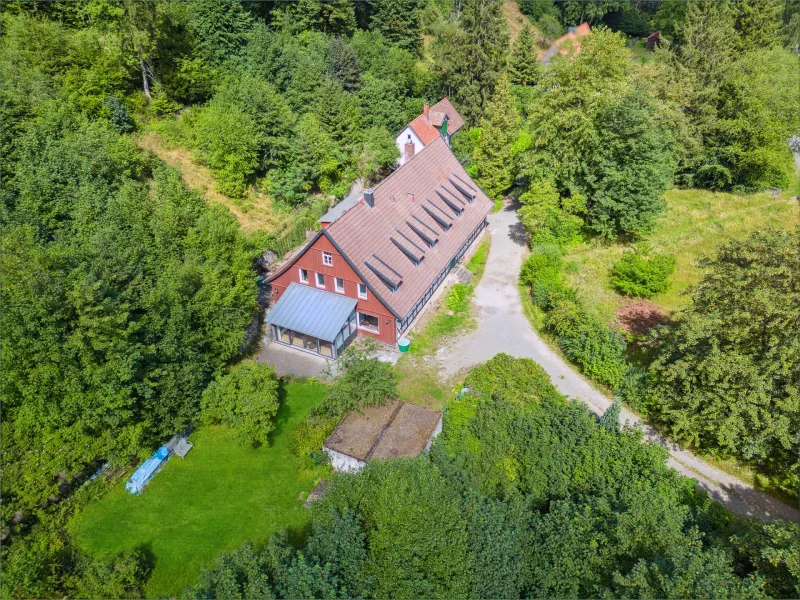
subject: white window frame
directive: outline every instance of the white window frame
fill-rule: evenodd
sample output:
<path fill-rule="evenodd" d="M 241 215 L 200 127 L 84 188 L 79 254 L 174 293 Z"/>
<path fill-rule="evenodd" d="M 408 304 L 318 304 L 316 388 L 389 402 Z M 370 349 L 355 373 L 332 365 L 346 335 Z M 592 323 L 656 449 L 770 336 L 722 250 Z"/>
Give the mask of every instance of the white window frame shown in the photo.
<path fill-rule="evenodd" d="M 344 279 L 339 277 L 334 277 L 334 285 L 336 293 L 340 293 L 344 294 L 345 292 L 345 288 Z M 339 287 L 339 282 L 341 282 L 341 287 Z"/>
<path fill-rule="evenodd" d="M 309 284 L 308 273 L 307 269 L 299 268 L 298 269 L 298 273 L 299 281 L 304 284 L 308 285 Z"/>
<path fill-rule="evenodd" d="M 367 287 L 366 284 L 362 283 L 358 283 L 358 291 L 357 289 L 358 298 L 363 299 L 367 299 L 368 297 Z M 364 291 L 362 295 L 362 287 Z"/>
<path fill-rule="evenodd" d="M 375 315 L 358 311 L 357 314 L 357 318 L 358 328 L 372 333 L 379 334 L 380 332 L 380 317 Z M 375 318 L 377 321 L 377 328 L 366 327 L 361 324 L 361 319 L 362 315 Z"/>
<path fill-rule="evenodd" d="M 333 257 L 332 253 L 323 250 L 322 255 L 322 262 L 324 266 L 329 266 L 329 267 L 333 266 Z"/>
<path fill-rule="evenodd" d="M 324 289 L 326 287 L 325 282 L 325 278 L 324 274 L 320 273 L 315 273 L 315 281 L 316 287 Z M 322 283 L 320 283 L 320 278 L 322 278 Z"/>

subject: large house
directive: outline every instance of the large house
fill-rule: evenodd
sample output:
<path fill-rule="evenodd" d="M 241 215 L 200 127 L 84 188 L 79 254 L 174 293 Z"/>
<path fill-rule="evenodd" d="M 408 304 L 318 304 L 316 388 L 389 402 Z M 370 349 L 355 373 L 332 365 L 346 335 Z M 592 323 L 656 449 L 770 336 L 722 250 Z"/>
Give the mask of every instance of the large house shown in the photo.
<path fill-rule="evenodd" d="M 276 342 L 334 358 L 358 335 L 369 336 L 391 346 L 406 332 L 448 274 L 484 229 L 492 202 L 471 179 L 448 146 L 444 137 L 438 136 L 373 189 L 366 190 L 354 201 L 340 203 L 320 219 L 322 228 L 301 251 L 269 277 L 275 303 L 266 319 Z"/>
<path fill-rule="evenodd" d="M 409 160 L 436 139 L 443 138 L 449 146 L 452 135 L 464 125 L 464 120 L 447 98 L 444 98 L 430 108 L 426 101 L 422 113 L 408 124 L 396 137 L 396 144 L 400 153 L 397 165 L 402 166 Z"/>
<path fill-rule="evenodd" d="M 568 56 L 570 53 L 579 54 L 581 46 L 581 39 L 591 34 L 591 29 L 589 23 L 585 22 L 577 27 L 571 26 L 566 34 L 555 41 L 545 53 L 540 56 L 539 60 L 541 64 L 548 65 L 556 55 Z"/>

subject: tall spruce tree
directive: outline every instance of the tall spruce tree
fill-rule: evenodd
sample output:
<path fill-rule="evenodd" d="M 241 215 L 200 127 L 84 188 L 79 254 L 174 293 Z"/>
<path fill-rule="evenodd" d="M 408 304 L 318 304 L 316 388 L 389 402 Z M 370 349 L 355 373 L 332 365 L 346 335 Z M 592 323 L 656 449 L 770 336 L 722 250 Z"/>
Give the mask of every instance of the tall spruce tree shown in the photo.
<path fill-rule="evenodd" d="M 542 73 L 543 69 L 538 60 L 538 56 L 539 50 L 532 32 L 530 26 L 526 25 L 522 30 L 513 45 L 509 63 L 509 78 L 512 84 L 527 86 L 534 85 L 538 80 Z"/>
<path fill-rule="evenodd" d="M 481 121 L 481 136 L 474 155 L 474 164 L 478 172 L 478 182 L 490 197 L 496 200 L 502 199 L 504 192 L 510 188 L 515 175 L 512 163 L 512 148 L 518 134 L 518 116 L 507 77 L 501 77 L 496 87 L 493 99 L 488 103 L 485 116 Z"/>
<path fill-rule="evenodd" d="M 462 0 L 461 11 L 456 26 L 443 27 L 434 47 L 435 64 L 442 81 L 445 94 L 453 100 L 468 123 L 477 124 L 483 115 L 485 105 L 493 95 L 495 87 L 506 66 L 508 50 L 508 33 L 501 0 Z"/>
<path fill-rule="evenodd" d="M 618 397 L 616 398 L 599 419 L 599 423 L 600 427 L 611 433 L 619 432 L 620 426 L 621 403 Z"/>
<path fill-rule="evenodd" d="M 415 53 L 420 51 L 422 44 L 422 31 L 419 16 L 420 0 L 381 0 L 376 6 L 375 12 L 371 17 L 370 28 L 380 32 L 393 44 Z"/>

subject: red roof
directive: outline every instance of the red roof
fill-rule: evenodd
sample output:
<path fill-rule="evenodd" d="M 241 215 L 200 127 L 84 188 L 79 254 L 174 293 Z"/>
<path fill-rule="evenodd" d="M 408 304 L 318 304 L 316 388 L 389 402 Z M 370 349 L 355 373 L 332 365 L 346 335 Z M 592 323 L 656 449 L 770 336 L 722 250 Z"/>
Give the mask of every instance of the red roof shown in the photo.
<path fill-rule="evenodd" d="M 442 123 L 442 118 L 438 115 L 447 115 L 448 119 L 448 133 L 454 133 L 464 125 L 464 120 L 451 103 L 448 98 L 445 97 L 430 108 L 429 114 L 432 124 L 436 127 L 440 127 Z"/>
<path fill-rule="evenodd" d="M 426 146 L 441 136 L 440 131 L 430 124 L 427 118 L 423 115 L 420 115 L 410 122 L 409 125 L 425 146 Z"/>
<path fill-rule="evenodd" d="M 656 31 L 647 36 L 647 39 L 650 39 L 656 37 L 656 38 L 660 38 L 660 31 Z"/>
<path fill-rule="evenodd" d="M 441 127 L 446 115 L 448 122 L 448 134 L 453 134 L 464 125 L 464 120 L 446 97 L 445 97 L 413 120 L 408 124 L 420 139 L 425 147 L 441 135 Z"/>
<path fill-rule="evenodd" d="M 549 49 L 540 56 L 539 60 L 547 64 L 556 54 L 568 55 L 573 48 L 576 55 L 581 51 L 580 38 L 587 36 L 591 34 L 591 28 L 587 21 L 575 28 L 573 28 L 567 33 L 558 39 L 551 45 Z"/>
<path fill-rule="evenodd" d="M 374 188 L 374 207 L 370 207 L 362 200 L 329 225 L 322 233 L 328 236 L 379 297 L 381 301 L 401 319 L 407 316 L 424 293 L 486 217 L 493 203 L 471 179 L 440 135 L 426 147 Z M 375 271 L 399 284 L 395 292 Z M 431 249 L 419 233 L 437 241 Z M 402 248 L 421 260 L 417 266 Z M 437 219 L 452 225 L 446 231 Z M 466 194 L 475 196 L 471 203 Z"/>

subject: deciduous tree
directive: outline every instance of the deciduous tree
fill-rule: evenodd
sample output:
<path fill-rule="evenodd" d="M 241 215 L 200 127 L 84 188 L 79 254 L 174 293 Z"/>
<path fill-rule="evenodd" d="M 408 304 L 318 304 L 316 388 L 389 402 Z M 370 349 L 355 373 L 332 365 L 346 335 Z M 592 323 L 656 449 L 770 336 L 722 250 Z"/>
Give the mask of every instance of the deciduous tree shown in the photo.
<path fill-rule="evenodd" d="M 800 345 L 800 310 L 796 301 L 799 269 L 796 236 L 787 232 L 768 230 L 754 233 L 744 241 L 733 241 L 723 244 L 714 256 L 700 262 L 706 274 L 693 291 L 692 301 L 663 342 L 651 369 L 653 389 L 651 400 L 660 420 L 666 423 L 675 437 L 692 445 L 739 457 L 772 473 L 787 473 L 798 467 L 800 400 L 798 396 Z"/>
<path fill-rule="evenodd" d="M 267 364 L 258 364 L 254 362 L 240 362 L 227 373 L 220 376 L 207 387 L 202 396 L 201 407 L 203 419 L 209 423 L 221 423 L 234 429 L 240 442 L 266 445 L 269 440 L 269 434 L 274 428 L 274 419 L 279 408 L 278 393 L 279 384 L 273 368 Z"/>

